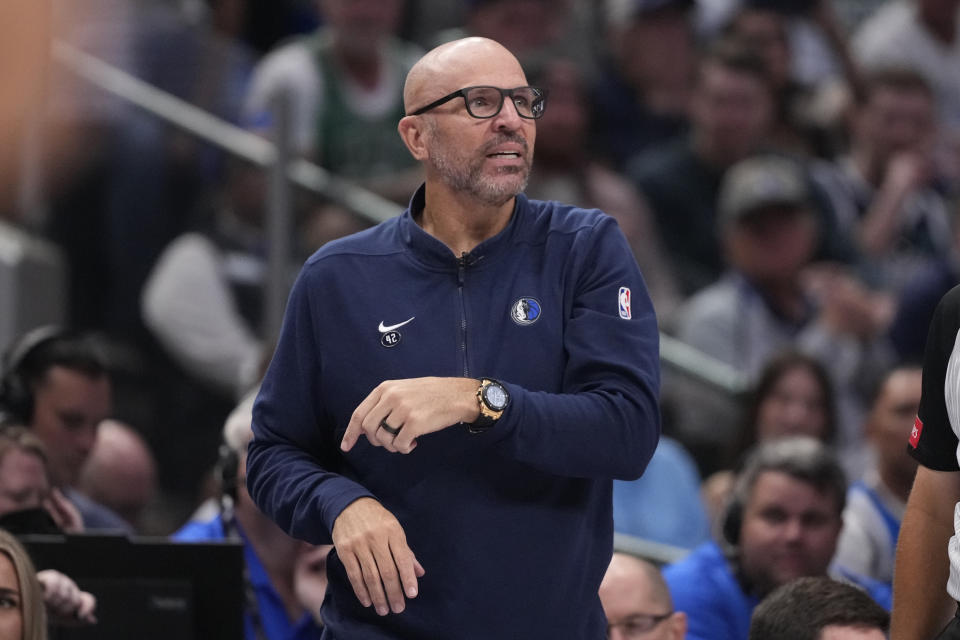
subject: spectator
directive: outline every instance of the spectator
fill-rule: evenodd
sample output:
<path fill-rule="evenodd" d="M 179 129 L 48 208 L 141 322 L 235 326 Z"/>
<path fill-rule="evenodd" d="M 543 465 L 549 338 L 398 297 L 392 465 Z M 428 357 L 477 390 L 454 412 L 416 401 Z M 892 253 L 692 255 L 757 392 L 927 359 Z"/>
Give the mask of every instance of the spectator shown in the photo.
<path fill-rule="evenodd" d="M 46 618 L 42 592 L 32 561 L 23 546 L 11 535 L 0 529 L 0 595 L 3 599 L 3 605 L 0 609 L 0 636 L 7 640 L 47 640 Z"/>
<path fill-rule="evenodd" d="M 834 391 L 829 375 L 824 367 L 816 358 L 791 349 L 774 355 L 765 365 L 746 401 L 743 424 L 735 441 L 735 447 L 716 463 L 723 466 L 725 458 L 728 467 L 732 467 L 742 455 L 759 443 L 790 436 L 808 436 L 830 445 L 835 444 L 837 430 Z M 732 491 L 735 477 L 732 469 L 722 467 L 704 480 L 702 491 L 710 522 L 716 522 Z"/>
<path fill-rule="evenodd" d="M 839 567 L 884 582 L 892 584 L 896 544 L 905 507 L 915 475 L 917 464 L 904 450 L 903 441 L 913 425 L 921 399 L 922 377 L 920 367 L 899 366 L 886 375 L 878 389 L 867 416 L 864 431 L 874 455 L 874 461 L 861 479 L 851 485 L 844 515 L 844 525 L 835 562 Z"/>
<path fill-rule="evenodd" d="M 798 577 L 827 575 L 841 529 L 847 487 L 843 471 L 828 447 L 811 438 L 787 438 L 761 444 L 749 454 L 737 476 L 735 487 L 722 524 L 723 548 L 714 542 L 706 543 L 678 562 L 663 570 L 676 608 L 687 613 L 690 640 L 741 640 L 747 636 L 753 609 L 772 590 Z M 885 586 L 862 577 L 847 575 L 845 579 L 856 581 L 870 590 L 871 596 L 887 607 L 890 603 L 890 592 Z"/>
<path fill-rule="evenodd" d="M 31 533 L 41 534 L 66 532 L 78 533 L 83 531 L 83 522 L 79 512 L 50 481 L 46 450 L 42 443 L 32 431 L 20 425 L 9 423 L 0 428 L 0 526 L 14 534 Z"/>
<path fill-rule="evenodd" d="M 955 244 L 948 204 L 938 190 L 939 178 L 933 155 L 933 144 L 936 133 L 933 97 L 923 77 L 915 72 L 902 70 L 883 70 L 867 76 L 862 99 L 858 101 L 853 125 L 850 154 L 833 163 L 814 164 L 813 176 L 827 199 L 840 232 L 856 246 L 861 274 L 871 286 L 899 294 L 905 287 L 933 265 L 946 264 L 955 257 Z"/>
<path fill-rule="evenodd" d="M 751 622 L 749 640 L 886 640 L 890 614 L 875 602 L 859 588 L 824 577 L 804 577 L 792 581 L 778 588 L 763 600 L 754 611 Z"/>
<path fill-rule="evenodd" d="M 157 487 L 157 476 L 156 463 L 149 447 L 142 437 L 127 424 L 114 420 L 105 420 L 100 426 L 94 446 L 81 473 L 78 485 L 79 490 L 94 501 L 107 507 L 121 517 L 136 531 L 142 531 L 144 511 L 156 497 Z"/>
<path fill-rule="evenodd" d="M 30 427 L 46 447 L 52 484 L 61 490 L 80 511 L 86 530 L 115 530 L 132 532 L 128 524 L 115 514 L 74 490 L 80 472 L 92 449 L 100 423 L 112 413 L 112 387 L 104 356 L 92 337 L 69 333 L 55 327 L 38 327 L 26 333 L 10 347 L 5 356 L 4 376 L 0 385 L 0 407 L 19 422 Z"/>
<path fill-rule="evenodd" d="M 436 35 L 434 45 L 470 36 L 483 37 L 500 42 L 520 60 L 524 67 L 541 65 L 557 55 L 565 55 L 583 61 L 590 52 L 584 39 L 584 30 L 573 23 L 572 0 L 465 0 L 466 10 L 463 27 L 445 30 Z"/>
<path fill-rule="evenodd" d="M 730 267 L 722 279 L 694 295 L 678 312 L 678 338 L 729 365 L 753 381 L 766 361 L 777 351 L 793 346 L 815 356 L 828 367 L 836 392 L 841 429 L 837 440 L 842 447 L 858 446 L 863 401 L 861 388 L 877 365 L 887 363 L 893 355 L 882 337 L 891 313 L 888 299 L 867 291 L 858 281 L 837 269 L 812 270 L 820 224 L 810 205 L 804 174 L 798 164 L 780 156 L 756 156 L 734 166 L 725 178 L 720 199 L 720 233 Z"/>
<path fill-rule="evenodd" d="M 291 143 L 297 153 L 314 159 L 324 168 L 348 178 L 359 180 L 383 195 L 404 201 L 412 188 L 423 177 L 397 135 L 396 123 L 403 115 L 402 88 L 405 75 L 421 53 L 417 47 L 396 38 L 404 0 L 318 0 L 324 26 L 311 35 L 295 39 L 272 52 L 255 68 L 245 107 L 247 120 L 254 128 L 269 130 L 275 126 L 274 102 L 281 94 L 289 97 Z"/>
<path fill-rule="evenodd" d="M 820 361 L 802 352 L 788 350 L 777 354 L 768 360 L 759 377 L 747 405 L 745 427 L 739 452 L 743 453 L 759 442 L 790 436 L 808 436 L 829 444 L 835 440 L 837 429 L 833 391 L 828 373 Z"/>
<path fill-rule="evenodd" d="M 599 594 L 608 623 L 607 639 L 612 640 L 628 640 L 638 638 L 653 640 L 684 640 L 686 629 L 686 616 L 683 612 L 674 610 L 668 588 L 658 568 L 643 559 L 620 552 L 615 552 L 600 586 Z"/>
<path fill-rule="evenodd" d="M 234 410 L 227 419 L 223 431 L 224 453 L 219 466 L 222 509 L 210 519 L 189 521 L 171 537 L 178 542 L 207 541 L 237 538 L 243 543 L 247 585 L 252 597 L 245 605 L 244 624 L 246 640 L 317 639 L 321 638 L 322 626 L 315 617 L 325 587 L 316 585 L 316 581 L 326 582 L 322 558 L 306 558 L 314 549 L 290 537 L 256 508 L 247 492 L 245 483 L 247 446 L 253 435 L 251 430 L 252 408 L 255 394 L 250 393 Z"/>
<path fill-rule="evenodd" d="M 10 551 L 3 546 L 7 536 L 13 533 L 44 534 L 82 531 L 79 513 L 56 489 L 51 489 L 46 464 L 46 454 L 42 444 L 31 431 L 20 425 L 6 425 L 0 429 L 0 524 L 4 529 L 0 534 L 0 551 Z M 58 622 L 91 624 L 95 623 L 96 598 L 91 594 L 80 590 L 72 579 L 56 570 L 48 569 L 36 573 L 46 608 L 51 618 Z"/>
<path fill-rule="evenodd" d="M 157 398 L 178 397 L 178 402 L 158 405 L 154 417 L 163 430 L 149 438 L 160 463 L 160 483 L 166 497 L 173 497 L 193 508 L 203 476 L 214 462 L 223 420 L 234 405 L 260 379 L 263 360 L 269 357 L 269 341 L 276 337 L 267 335 L 264 300 L 268 279 L 267 247 L 264 238 L 265 184 L 263 171 L 237 161 L 230 162 L 225 183 L 203 206 L 202 222 L 175 238 L 164 250 L 145 283 L 140 300 L 142 319 L 158 344 L 154 387 Z M 330 206 L 297 216 L 290 242 L 289 275 L 291 283 L 297 266 L 327 239 L 363 228 L 358 219 Z"/>
<path fill-rule="evenodd" d="M 606 54 L 593 90 L 592 136 L 594 152 L 616 170 L 623 170 L 632 156 L 678 137 L 686 131 L 688 109 L 696 60 L 692 20 L 693 0 L 607 0 L 604 38 Z"/>
<path fill-rule="evenodd" d="M 757 150 L 769 134 L 773 116 L 773 96 L 762 60 L 742 49 L 728 45 L 713 49 L 699 61 L 691 102 L 691 130 L 689 135 L 670 144 L 640 154 L 630 162 L 628 172 L 651 207 L 667 253 L 672 259 L 681 293 L 686 295 L 714 281 L 722 272 L 721 250 L 717 235 L 716 202 L 723 175 L 727 168 Z"/>
<path fill-rule="evenodd" d="M 776 11 L 782 15 L 787 29 L 790 47 L 793 52 L 791 59 L 791 76 L 799 83 L 809 86 L 821 85 L 844 77 L 848 82 L 855 83 L 856 70 L 846 47 L 846 35 L 834 12 L 835 1 L 807 0 L 700 0 L 698 27 L 702 38 L 709 39 L 717 32 L 722 30 L 741 8 L 753 8 Z"/>
<path fill-rule="evenodd" d="M 790 37 L 791 17 L 774 3 L 747 3 L 734 14 L 727 27 L 725 37 L 730 37 L 762 58 L 775 96 L 774 106 L 775 118 L 769 141 L 778 149 L 801 155 L 814 155 L 831 158 L 842 142 L 841 130 L 843 111 L 847 106 L 851 90 L 841 81 L 825 81 L 814 84 L 803 83 L 795 78 L 793 64 L 793 47 L 795 43 Z"/>
<path fill-rule="evenodd" d="M 907 640 L 936 637 L 941 640 L 960 638 L 960 555 L 960 527 L 955 515 L 960 498 L 960 475 L 958 437 L 960 430 L 958 366 L 960 355 L 957 340 L 960 329 L 960 287 L 955 287 L 942 298 L 929 329 L 923 366 L 921 399 L 917 417 L 910 433 L 908 451 L 919 463 L 901 524 L 894 570 L 895 606 L 891 623 L 891 640 Z M 951 619 L 953 611 L 959 612 Z"/>
<path fill-rule="evenodd" d="M 858 62 L 868 70 L 893 66 L 911 68 L 923 75 L 932 89 L 941 118 L 948 130 L 956 134 L 960 129 L 960 77 L 955 71 L 960 66 L 959 3 L 955 0 L 894 0 L 881 7 L 857 29 L 852 40 L 852 51 Z"/>

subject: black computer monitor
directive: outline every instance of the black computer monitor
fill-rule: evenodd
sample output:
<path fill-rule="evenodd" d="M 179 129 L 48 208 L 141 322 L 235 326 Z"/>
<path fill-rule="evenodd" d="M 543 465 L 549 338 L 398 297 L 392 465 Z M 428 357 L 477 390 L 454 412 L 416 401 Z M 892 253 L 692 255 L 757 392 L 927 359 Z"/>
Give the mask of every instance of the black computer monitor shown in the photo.
<path fill-rule="evenodd" d="M 76 581 L 79 587 L 97 596 L 97 624 L 89 627 L 57 626 L 52 628 L 51 640 L 127 640 L 134 638 L 145 640 L 238 640 L 243 638 L 242 612 L 244 599 L 242 546 L 236 542 L 175 543 L 166 539 L 84 534 L 80 535 L 23 535 L 18 537 L 25 545 L 38 569 L 56 569 Z"/>

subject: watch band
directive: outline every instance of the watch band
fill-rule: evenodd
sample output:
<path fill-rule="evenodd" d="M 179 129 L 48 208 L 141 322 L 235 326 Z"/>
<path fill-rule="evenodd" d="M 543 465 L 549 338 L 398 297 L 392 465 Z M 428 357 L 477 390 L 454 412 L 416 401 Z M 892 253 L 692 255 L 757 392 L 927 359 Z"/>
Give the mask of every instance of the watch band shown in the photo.
<path fill-rule="evenodd" d="M 479 410 L 478 418 L 472 423 L 468 425 L 468 430 L 472 433 L 477 433 L 485 431 L 492 427 L 502 415 L 504 411 L 509 404 L 509 395 L 503 385 L 499 382 L 495 380 L 487 378 L 482 378 L 476 394 Z M 497 408 L 490 405 L 485 396 L 485 392 L 490 385 L 495 385 L 506 395 L 506 400 L 502 407 Z"/>

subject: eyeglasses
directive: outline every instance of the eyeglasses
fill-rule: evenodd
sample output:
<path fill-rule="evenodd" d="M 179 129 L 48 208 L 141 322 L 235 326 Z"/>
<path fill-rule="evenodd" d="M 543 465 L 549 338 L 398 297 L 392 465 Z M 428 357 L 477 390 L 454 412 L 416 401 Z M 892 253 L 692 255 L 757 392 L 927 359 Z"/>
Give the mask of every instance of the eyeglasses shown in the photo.
<path fill-rule="evenodd" d="M 455 91 L 413 112 L 408 115 L 420 115 L 458 97 L 463 97 L 467 111 L 471 117 L 482 119 L 492 118 L 499 114 L 503 106 L 505 95 L 510 97 L 520 117 L 530 119 L 539 119 L 544 114 L 547 95 L 547 90 L 528 86 L 507 89 L 491 86 L 472 86 Z"/>
<path fill-rule="evenodd" d="M 621 628 L 624 636 L 629 639 L 639 638 L 644 634 L 652 630 L 663 621 L 673 615 L 673 610 L 664 614 L 659 615 L 641 614 L 634 614 L 616 623 L 607 624 L 607 639 L 611 638 L 611 631 L 615 628 Z"/>

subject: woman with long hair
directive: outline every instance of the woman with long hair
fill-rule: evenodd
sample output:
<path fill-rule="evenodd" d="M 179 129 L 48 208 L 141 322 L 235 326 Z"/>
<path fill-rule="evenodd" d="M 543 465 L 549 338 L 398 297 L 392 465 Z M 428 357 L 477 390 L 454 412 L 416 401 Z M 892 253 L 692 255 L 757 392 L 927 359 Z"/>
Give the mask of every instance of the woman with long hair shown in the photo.
<path fill-rule="evenodd" d="M 45 608 L 43 597 L 34 566 L 25 549 L 17 539 L 0 528 L 0 640 L 47 640 Z"/>

